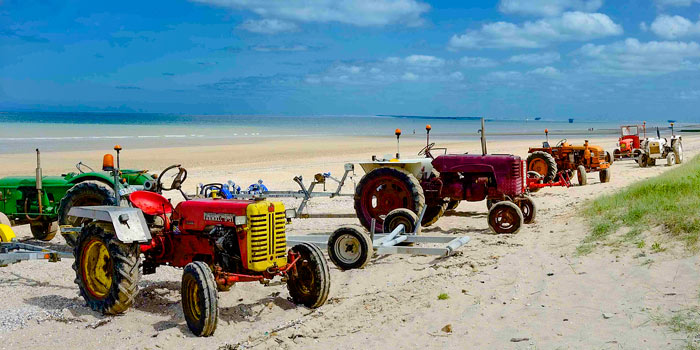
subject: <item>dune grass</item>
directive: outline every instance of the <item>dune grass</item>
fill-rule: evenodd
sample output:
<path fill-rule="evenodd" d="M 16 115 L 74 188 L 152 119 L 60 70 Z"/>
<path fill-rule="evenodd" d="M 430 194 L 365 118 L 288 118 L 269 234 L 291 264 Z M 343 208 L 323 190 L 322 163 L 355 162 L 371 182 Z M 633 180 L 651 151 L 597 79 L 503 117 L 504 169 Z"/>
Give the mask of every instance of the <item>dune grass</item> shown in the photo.
<path fill-rule="evenodd" d="M 630 229 L 616 240 L 634 242 L 639 245 L 644 243 L 634 241 L 641 232 L 653 227 L 660 226 L 671 237 L 682 242 L 691 250 L 697 250 L 700 239 L 700 155 L 696 157 L 656 177 L 641 181 L 614 193 L 600 197 L 588 203 L 584 210 L 584 214 L 589 221 L 592 229 L 577 250 L 579 254 L 584 255 L 592 251 L 595 242 L 606 240 L 613 233 L 624 227 Z M 661 249 L 659 243 L 655 243 L 657 249 Z"/>

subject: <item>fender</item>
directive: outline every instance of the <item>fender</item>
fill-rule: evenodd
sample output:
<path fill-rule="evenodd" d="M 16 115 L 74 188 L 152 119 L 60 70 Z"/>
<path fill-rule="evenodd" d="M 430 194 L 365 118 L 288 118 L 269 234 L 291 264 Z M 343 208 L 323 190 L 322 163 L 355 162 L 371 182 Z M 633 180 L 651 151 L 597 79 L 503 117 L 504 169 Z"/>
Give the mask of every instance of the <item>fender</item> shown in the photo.
<path fill-rule="evenodd" d="M 91 219 L 95 221 L 107 223 L 113 226 L 115 234 L 120 241 L 124 243 L 146 243 L 150 242 L 152 238 L 142 211 L 138 208 L 134 208 L 113 206 L 91 206 L 87 207 L 73 207 L 69 212 L 69 216 Z"/>
<path fill-rule="evenodd" d="M 68 183 L 75 184 L 86 181 L 96 181 L 101 182 L 111 187 L 114 185 L 113 178 L 110 174 L 106 173 L 94 172 L 89 173 L 85 173 L 77 175 L 69 180 Z"/>

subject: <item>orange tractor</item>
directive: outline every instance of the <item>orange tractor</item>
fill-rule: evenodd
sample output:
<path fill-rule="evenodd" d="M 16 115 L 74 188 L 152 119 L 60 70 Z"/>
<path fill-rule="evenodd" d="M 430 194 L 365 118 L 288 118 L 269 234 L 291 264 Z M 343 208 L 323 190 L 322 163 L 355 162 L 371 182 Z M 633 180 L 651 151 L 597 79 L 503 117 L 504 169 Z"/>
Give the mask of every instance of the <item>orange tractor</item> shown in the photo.
<path fill-rule="evenodd" d="M 544 129 L 547 139 L 541 148 L 530 148 L 528 152 L 527 163 L 528 186 L 533 193 L 543 187 L 560 186 L 568 187 L 570 183 L 569 179 L 573 177 L 574 170 L 576 171 L 579 185 L 586 185 L 588 172 L 599 172 L 600 181 L 605 183 L 610 181 L 610 167 L 614 161 L 611 155 L 599 146 L 589 145 L 588 140 L 581 146 L 575 146 L 568 143 L 566 139 L 562 139 L 553 147 L 549 145 L 548 130 Z"/>

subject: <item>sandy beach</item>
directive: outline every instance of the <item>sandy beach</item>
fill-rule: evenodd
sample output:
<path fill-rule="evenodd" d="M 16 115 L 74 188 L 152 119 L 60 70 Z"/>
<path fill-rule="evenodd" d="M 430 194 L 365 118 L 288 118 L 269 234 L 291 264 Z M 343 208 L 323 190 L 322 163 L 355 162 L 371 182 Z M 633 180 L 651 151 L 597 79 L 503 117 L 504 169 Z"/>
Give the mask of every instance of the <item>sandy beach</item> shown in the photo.
<path fill-rule="evenodd" d="M 590 199 L 667 171 L 670 167 L 639 168 L 634 161 L 620 161 L 613 164 L 611 183 L 600 183 L 597 174 L 590 174 L 588 187 L 546 188 L 533 195 L 537 206 L 537 221 L 511 236 L 491 234 L 487 227 L 485 202 L 461 203 L 456 212 L 422 232 L 437 235 L 467 235 L 473 238 L 457 255 L 440 259 L 424 256 L 375 256 L 365 269 L 342 272 L 331 265 L 332 285 L 328 303 L 315 311 L 290 303 L 285 285 L 265 287 L 252 283 L 241 283 L 219 297 L 220 317 L 216 334 L 207 338 L 195 338 L 186 326 L 180 303 L 181 270 L 162 266 L 156 274 L 143 276 L 134 308 L 119 317 L 103 316 L 90 310 L 79 296 L 69 258 L 57 263 L 23 262 L 0 269 L 0 349 L 34 349 L 49 343 L 53 349 L 99 348 L 104 349 L 363 349 L 375 348 L 406 349 L 663 349 L 680 347 L 686 340 L 652 321 L 654 315 L 667 313 L 697 302 L 698 259 L 658 232 L 643 232 L 669 249 L 655 254 L 647 248 L 601 246 L 588 256 L 577 256 L 575 249 L 590 230 L 577 211 Z M 301 174 L 307 184 L 320 171 L 342 176 L 343 164 L 369 160 L 372 156 L 396 153 L 396 140 L 391 137 L 319 137 L 300 139 L 277 139 L 223 146 L 171 147 L 152 149 L 131 149 L 123 143 L 122 167 L 158 171 L 172 164 L 182 164 L 190 173 L 183 189 L 192 193 L 198 183 L 233 180 L 243 187 L 262 178 L 269 189 L 297 190 L 291 178 Z M 97 168 L 105 151 L 42 152 L 44 175 L 68 173 L 79 160 Z M 288 234 L 328 234 L 343 224 L 358 224 L 357 219 L 299 219 L 288 226 Z M 0 176 L 32 174 L 36 165 L 33 153 L 1 155 Z M 351 198 L 313 200 L 310 213 L 354 213 Z M 528 148 L 541 143 L 514 139 L 488 143 L 489 153 L 510 153 L 526 157 Z M 479 142 L 435 141 L 453 153 L 480 153 Z M 421 136 L 402 138 L 401 155 L 412 157 L 426 142 Z M 700 153 L 700 137 L 684 136 L 686 159 Z M 590 138 L 590 142 L 612 152 L 618 136 Z M 20 240 L 31 238 L 28 225 L 14 228 Z M 68 249 L 60 236 L 46 245 L 59 250 Z M 356 165 L 356 182 L 364 172 Z M 447 293 L 448 300 L 437 300 L 440 293 Z M 178 193 L 168 193 L 176 201 L 181 199 Z M 298 202 L 283 200 L 289 208 Z M 583 137 L 569 142 L 583 143 Z M 451 332 L 441 330 L 449 325 Z"/>

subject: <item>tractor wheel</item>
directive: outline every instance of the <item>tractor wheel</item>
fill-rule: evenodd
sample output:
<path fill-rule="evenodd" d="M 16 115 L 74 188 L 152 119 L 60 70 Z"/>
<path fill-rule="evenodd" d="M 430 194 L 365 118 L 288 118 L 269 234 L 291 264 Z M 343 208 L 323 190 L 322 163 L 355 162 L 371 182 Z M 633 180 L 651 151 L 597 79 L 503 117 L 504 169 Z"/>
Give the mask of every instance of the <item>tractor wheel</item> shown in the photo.
<path fill-rule="evenodd" d="M 45 241 L 49 241 L 54 238 L 54 237 L 58 231 L 58 226 L 57 222 L 53 221 L 35 220 L 30 223 L 30 227 L 32 235 L 35 239 Z"/>
<path fill-rule="evenodd" d="M 448 203 L 446 210 L 449 211 L 451 211 L 455 210 L 458 206 L 460 202 L 459 200 L 450 200 Z"/>
<path fill-rule="evenodd" d="M 386 217 L 384 221 L 383 228 L 383 232 L 388 233 L 392 232 L 399 224 L 404 224 L 404 232 L 408 234 L 415 232 L 416 226 L 418 219 L 416 214 L 409 210 L 403 208 L 399 208 L 391 211 Z"/>
<path fill-rule="evenodd" d="M 531 197 L 525 195 L 517 202 L 519 207 L 521 211 L 523 216 L 523 220 L 524 224 L 530 224 L 535 221 L 536 213 L 536 206 L 534 202 Z"/>
<path fill-rule="evenodd" d="M 613 152 L 614 159 L 617 160 L 622 158 L 621 153 L 622 152 L 618 149 L 615 149 Z"/>
<path fill-rule="evenodd" d="M 601 169 L 599 172 L 599 178 L 601 183 L 606 183 L 610 182 L 611 172 L 609 168 L 605 168 L 607 169 Z"/>
<path fill-rule="evenodd" d="M 502 202 L 495 203 L 489 211 L 488 216 L 488 222 L 489 226 L 495 233 L 502 234 L 514 234 L 518 232 L 524 223 L 524 217 L 522 212 L 518 206 L 511 202 L 507 201 L 500 201 Z"/>
<path fill-rule="evenodd" d="M 107 314 L 117 314 L 125 312 L 132 304 L 137 293 L 139 280 L 141 276 L 139 268 L 140 258 L 139 244 L 125 244 L 119 241 L 113 233 L 106 232 L 102 227 L 94 224 L 89 224 L 83 228 L 78 237 L 74 250 L 75 261 L 72 266 L 76 274 L 75 283 L 79 286 L 80 294 L 91 309 Z"/>
<path fill-rule="evenodd" d="M 579 185 L 583 186 L 587 184 L 587 175 L 585 167 L 583 165 L 579 165 L 577 168 L 577 176 Z"/>
<path fill-rule="evenodd" d="M 0 213 L 0 224 L 6 225 L 11 227 L 12 226 L 12 222 L 10 220 L 7 216 L 7 215 L 1 212 Z"/>
<path fill-rule="evenodd" d="M 60 226 L 65 225 L 76 227 L 81 225 L 85 219 L 74 217 L 67 215 L 72 207 L 85 206 L 110 205 L 116 205 L 116 201 L 113 190 L 102 183 L 88 181 L 79 183 L 72 187 L 60 201 L 58 209 L 58 223 Z M 67 243 L 71 246 L 75 245 L 75 235 L 63 235 Z"/>
<path fill-rule="evenodd" d="M 325 258 L 321 250 L 315 245 L 308 243 L 301 243 L 290 249 L 295 253 L 302 255 L 294 269 L 288 273 L 287 287 L 293 302 L 297 304 L 302 304 L 309 308 L 317 308 L 323 305 L 327 299 L 330 287 L 330 272 Z"/>
<path fill-rule="evenodd" d="M 667 164 L 665 165 L 670 166 L 676 164 L 676 156 L 674 152 L 669 152 L 666 157 Z"/>
<path fill-rule="evenodd" d="M 486 202 L 487 209 L 490 210 L 496 202 L 497 203 L 501 201 L 499 200 L 491 199 L 487 199 Z"/>
<path fill-rule="evenodd" d="M 329 237 L 328 242 L 328 254 L 330 259 L 339 269 L 344 270 L 359 269 L 364 268 L 374 254 L 372 241 L 360 226 L 354 225 L 343 226 L 334 231 Z"/>
<path fill-rule="evenodd" d="M 608 151 L 605 151 L 605 158 L 606 162 L 612 165 L 615 159 L 611 155 Z"/>
<path fill-rule="evenodd" d="M 647 160 L 647 166 L 655 166 L 656 164 L 656 159 L 654 158 L 648 157 Z"/>
<path fill-rule="evenodd" d="M 417 213 L 421 211 L 426 203 L 422 187 L 414 175 L 402 169 L 389 167 L 383 167 L 372 170 L 361 179 L 356 189 L 354 207 L 360 223 L 369 230 L 373 217 L 375 221 L 375 229 L 377 233 L 382 229 L 384 217 L 392 210 L 400 208 L 405 208 Z"/>
<path fill-rule="evenodd" d="M 676 156 L 675 155 L 675 160 L 676 164 L 680 164 L 683 163 L 683 149 L 681 141 L 679 139 L 673 146 L 673 150 Z"/>
<path fill-rule="evenodd" d="M 528 179 L 537 179 L 535 180 L 539 183 L 542 183 L 543 176 L 537 172 L 535 171 L 528 171 L 527 174 L 526 173 Z M 529 192 L 533 193 L 537 192 L 542 188 L 536 187 L 538 188 L 531 188 L 533 189 L 528 188 Z"/>
<path fill-rule="evenodd" d="M 435 205 L 431 205 L 426 208 L 421 224 L 422 227 L 428 227 L 432 225 L 437 222 L 439 218 L 443 216 L 447 209 L 448 203 L 446 201 L 441 204 Z"/>
<path fill-rule="evenodd" d="M 527 171 L 534 171 L 543 176 L 543 182 L 547 183 L 552 181 L 556 177 L 557 171 L 557 167 L 556 162 L 553 156 L 547 152 L 541 151 L 536 151 L 528 155 L 526 162 L 527 166 Z"/>
<path fill-rule="evenodd" d="M 12 240 L 16 238 L 15 234 L 10 226 L 3 223 L 0 223 L 0 242 L 5 243 L 11 242 Z M 2 215 L 5 215 L 1 213 L 0 213 Z"/>
<path fill-rule="evenodd" d="M 648 166 L 648 157 L 646 154 L 642 153 L 636 159 L 637 162 L 640 167 L 644 168 Z"/>
<path fill-rule="evenodd" d="M 215 279 L 210 268 L 206 263 L 199 261 L 189 263 L 185 266 L 182 278 L 181 289 L 181 301 L 184 315 L 189 329 L 197 336 L 207 337 L 212 335 L 216 329 L 218 317 L 218 294 Z"/>

